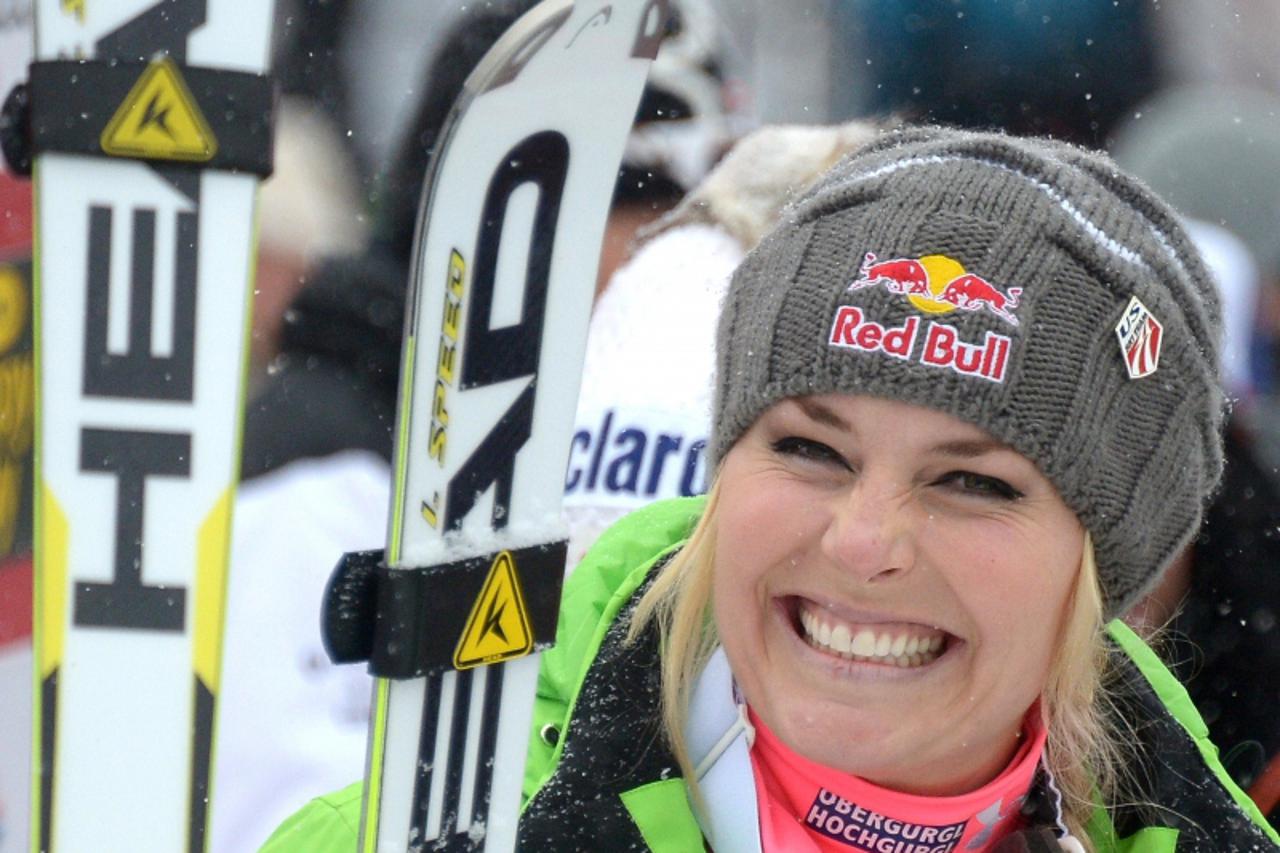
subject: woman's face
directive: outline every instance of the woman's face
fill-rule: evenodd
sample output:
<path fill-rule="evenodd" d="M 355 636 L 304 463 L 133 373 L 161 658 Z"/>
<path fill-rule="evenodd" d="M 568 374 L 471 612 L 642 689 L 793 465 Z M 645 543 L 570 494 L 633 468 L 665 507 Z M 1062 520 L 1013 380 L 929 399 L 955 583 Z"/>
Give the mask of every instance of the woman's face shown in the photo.
<path fill-rule="evenodd" d="M 766 411 L 726 455 L 720 474 L 713 599 L 717 628 L 740 688 L 755 712 L 783 741 L 809 759 L 902 792 L 942 795 L 978 788 L 1003 770 L 1015 749 L 1023 718 L 1043 688 L 1081 561 L 1084 529 L 1032 462 L 972 425 L 933 410 L 876 398 L 829 395 L 781 401 Z"/>

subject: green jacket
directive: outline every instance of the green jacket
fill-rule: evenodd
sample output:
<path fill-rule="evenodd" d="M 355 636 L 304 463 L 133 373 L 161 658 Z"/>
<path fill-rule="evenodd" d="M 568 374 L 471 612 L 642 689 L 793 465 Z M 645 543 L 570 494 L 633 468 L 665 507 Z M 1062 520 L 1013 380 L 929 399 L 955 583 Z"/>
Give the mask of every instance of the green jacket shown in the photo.
<path fill-rule="evenodd" d="M 649 850 L 668 853 L 704 850 L 704 841 L 674 760 L 665 746 L 657 725 L 658 641 L 652 634 L 631 645 L 622 643 L 628 614 L 655 568 L 680 548 L 703 508 L 703 499 L 664 501 L 626 517 L 604 535 L 565 585 L 556 647 L 543 655 L 524 785 L 520 833 L 522 850 Z M 1141 776 L 1151 781 L 1146 797 L 1160 809 L 1099 808 L 1089 828 L 1095 849 L 1120 853 L 1160 853 L 1164 851 L 1280 849 L 1280 840 L 1248 798 L 1229 779 L 1186 692 L 1144 643 L 1120 622 L 1108 626 L 1112 638 L 1133 664 L 1120 704 L 1152 761 Z M 360 783 L 312 801 L 281 826 L 261 850 L 268 853 L 353 853 L 359 831 Z"/>

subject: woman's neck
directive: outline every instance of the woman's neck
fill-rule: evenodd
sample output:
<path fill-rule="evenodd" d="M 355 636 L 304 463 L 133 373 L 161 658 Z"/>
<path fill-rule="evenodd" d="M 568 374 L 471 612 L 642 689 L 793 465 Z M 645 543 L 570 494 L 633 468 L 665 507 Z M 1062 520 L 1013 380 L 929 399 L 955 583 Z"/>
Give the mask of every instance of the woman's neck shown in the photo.
<path fill-rule="evenodd" d="M 756 740 L 751 755 L 756 775 L 762 834 L 773 836 L 777 849 L 793 849 L 798 839 L 787 840 L 790 833 L 801 833 L 822 850 L 877 850 L 876 844 L 933 838 L 936 849 L 958 850 L 967 849 L 983 850 L 1021 825 L 1019 806 L 1031 787 L 1044 747 L 1045 733 L 1037 706 L 1028 713 L 1021 737 L 1001 769 L 963 793 L 946 797 L 916 793 L 927 786 L 916 784 L 911 792 L 894 789 L 821 765 L 794 752 L 765 726 L 753 712 L 750 720 L 756 728 Z"/>

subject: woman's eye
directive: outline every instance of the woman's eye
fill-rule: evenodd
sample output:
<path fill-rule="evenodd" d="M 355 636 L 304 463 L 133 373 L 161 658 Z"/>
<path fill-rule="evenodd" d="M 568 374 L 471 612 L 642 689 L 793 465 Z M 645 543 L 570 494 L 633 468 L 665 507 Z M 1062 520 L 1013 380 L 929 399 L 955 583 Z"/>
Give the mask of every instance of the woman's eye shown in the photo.
<path fill-rule="evenodd" d="M 783 455 L 821 463 L 838 465 L 845 468 L 849 467 L 846 461 L 831 447 L 820 442 L 796 436 L 789 436 L 773 441 L 772 448 L 777 453 Z"/>
<path fill-rule="evenodd" d="M 939 483 L 953 488 L 963 493 L 981 497 L 987 497 L 1008 500 L 1014 500 L 1023 497 L 1022 493 L 1004 481 L 998 478 L 966 471 L 957 471 L 949 473 L 940 479 Z"/>

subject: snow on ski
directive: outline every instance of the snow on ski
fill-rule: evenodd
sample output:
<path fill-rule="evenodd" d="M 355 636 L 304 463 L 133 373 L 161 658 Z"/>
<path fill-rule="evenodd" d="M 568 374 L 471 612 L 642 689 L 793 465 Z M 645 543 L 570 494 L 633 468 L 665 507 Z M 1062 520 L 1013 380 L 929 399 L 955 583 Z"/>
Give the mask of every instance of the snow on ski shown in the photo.
<path fill-rule="evenodd" d="M 602 2 L 546 0 L 514 24 L 471 75 L 443 136 L 444 144 L 430 167 L 420 216 L 403 360 L 393 496 L 385 562 L 378 553 L 348 556 L 331 586 L 328 640 L 337 660 L 369 657 L 376 681 L 359 851 L 448 850 L 510 851 L 514 846 L 521 783 L 541 649 L 553 643 L 566 548 L 561 501 L 599 251 L 621 152 L 669 12 L 665 0 Z M 373 577 L 362 593 L 351 577 Z M 377 601 L 376 625 L 365 604 Z"/>
<path fill-rule="evenodd" d="M 32 849 L 38 851 L 201 851 L 205 849 L 229 529 L 236 476 L 253 265 L 253 214 L 258 176 L 269 171 L 271 90 L 265 75 L 273 4 L 221 0 L 36 0 L 35 56 L 30 75 L 30 143 L 35 153 L 37 417 L 35 688 Z"/>

